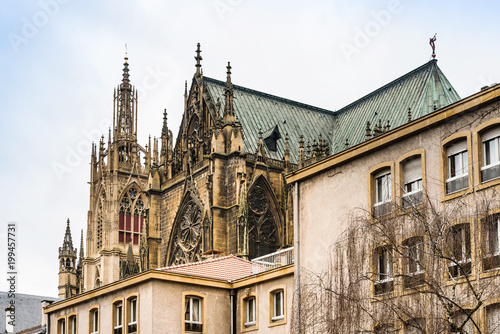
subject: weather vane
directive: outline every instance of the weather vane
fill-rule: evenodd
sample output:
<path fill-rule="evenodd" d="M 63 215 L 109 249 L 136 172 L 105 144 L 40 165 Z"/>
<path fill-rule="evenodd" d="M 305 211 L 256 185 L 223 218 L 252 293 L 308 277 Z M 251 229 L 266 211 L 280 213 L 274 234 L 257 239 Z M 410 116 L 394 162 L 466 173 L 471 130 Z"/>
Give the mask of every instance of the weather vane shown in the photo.
<path fill-rule="evenodd" d="M 430 39 L 429 45 L 430 43 L 432 50 L 432 57 L 434 60 L 436 56 L 435 51 L 435 45 L 436 37 L 437 33 L 431 38 Z"/>

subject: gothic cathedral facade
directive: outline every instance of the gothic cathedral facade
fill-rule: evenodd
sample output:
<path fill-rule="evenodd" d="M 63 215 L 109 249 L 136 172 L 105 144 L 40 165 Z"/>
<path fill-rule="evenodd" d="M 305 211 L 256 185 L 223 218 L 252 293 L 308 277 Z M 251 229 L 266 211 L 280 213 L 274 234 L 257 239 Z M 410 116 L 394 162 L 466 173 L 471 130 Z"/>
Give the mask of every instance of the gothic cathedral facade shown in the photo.
<path fill-rule="evenodd" d="M 141 147 L 137 140 L 138 95 L 129 78 L 129 64 L 126 56 L 122 81 L 114 91 L 113 128 L 109 130 L 107 146 L 103 136 L 98 144 L 93 146 L 91 160 L 90 201 L 86 239 L 86 254 L 82 266 L 82 273 L 77 279 L 82 282 L 82 286 L 67 292 L 61 286 L 59 297 L 66 297 L 104 285 L 144 270 L 197 261 L 220 254 L 233 254 L 249 260 L 291 245 L 293 241 L 290 212 L 291 204 L 283 175 L 297 165 L 289 162 L 289 151 L 279 160 L 266 157 L 264 140 L 261 129 L 255 131 L 260 137 L 254 152 L 246 152 L 243 128 L 236 116 L 233 103 L 234 93 L 229 63 L 225 84 L 209 78 L 212 85 L 217 87 L 222 94 L 216 97 L 209 90 L 201 69 L 199 44 L 196 59 L 196 70 L 189 90 L 186 83 L 184 113 L 178 135 L 174 140 L 164 111 L 161 137 Z"/>

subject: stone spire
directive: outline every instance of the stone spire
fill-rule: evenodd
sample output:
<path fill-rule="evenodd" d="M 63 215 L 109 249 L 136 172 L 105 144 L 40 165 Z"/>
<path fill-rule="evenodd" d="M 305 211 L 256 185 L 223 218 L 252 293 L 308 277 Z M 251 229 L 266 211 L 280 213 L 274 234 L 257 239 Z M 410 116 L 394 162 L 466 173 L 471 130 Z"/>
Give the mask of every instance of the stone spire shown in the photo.
<path fill-rule="evenodd" d="M 201 54 L 200 43 L 197 43 L 197 47 L 195 59 L 196 61 L 196 73 L 197 75 L 201 74 L 201 60 L 203 59 L 201 56 Z"/>
<path fill-rule="evenodd" d="M 230 62 L 228 62 L 227 69 L 227 77 L 225 87 L 225 98 L 224 115 L 224 119 L 225 123 L 232 122 L 230 121 L 234 122 L 233 98 L 233 85 L 231 81 L 231 67 Z"/>
<path fill-rule="evenodd" d="M 78 266 L 80 269 L 83 265 L 84 253 L 84 248 L 83 244 L 84 240 L 83 233 L 83 228 L 81 231 L 81 235 L 80 248 L 79 253 Z"/>
<path fill-rule="evenodd" d="M 67 222 L 67 224 L 64 238 L 63 243 L 63 247 L 59 248 L 59 252 L 60 256 L 63 255 L 75 255 L 76 257 L 76 249 L 73 248 L 73 244 L 72 239 L 70 227 L 70 221 L 68 217 Z"/>

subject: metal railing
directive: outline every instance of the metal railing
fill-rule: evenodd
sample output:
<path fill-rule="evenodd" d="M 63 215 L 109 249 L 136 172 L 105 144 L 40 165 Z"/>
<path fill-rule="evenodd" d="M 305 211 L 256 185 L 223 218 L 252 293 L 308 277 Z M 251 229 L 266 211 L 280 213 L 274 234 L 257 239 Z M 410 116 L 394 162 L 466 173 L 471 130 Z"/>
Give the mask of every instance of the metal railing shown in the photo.
<path fill-rule="evenodd" d="M 291 264 L 294 262 L 294 258 L 293 251 L 294 247 L 290 247 L 273 253 L 271 253 L 251 260 L 252 264 L 252 274 L 255 274 Z"/>

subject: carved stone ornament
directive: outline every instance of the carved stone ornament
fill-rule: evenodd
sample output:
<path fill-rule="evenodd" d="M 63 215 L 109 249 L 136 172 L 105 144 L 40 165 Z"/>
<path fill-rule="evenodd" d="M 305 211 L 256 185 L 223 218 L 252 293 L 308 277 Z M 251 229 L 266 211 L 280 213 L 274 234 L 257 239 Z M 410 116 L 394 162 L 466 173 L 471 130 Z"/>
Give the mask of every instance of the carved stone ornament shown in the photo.
<path fill-rule="evenodd" d="M 248 203 L 251 210 L 255 213 L 259 215 L 263 214 L 268 210 L 269 206 L 269 202 L 266 196 L 265 190 L 259 185 L 255 185 L 252 189 L 248 196 Z"/>
<path fill-rule="evenodd" d="M 173 232 L 174 241 L 171 249 L 169 265 L 174 265 L 198 261 L 201 260 L 201 249 L 200 245 L 202 238 L 202 213 L 201 208 L 193 199 L 189 199 L 182 207 L 181 212 L 177 219 L 177 223 Z"/>

